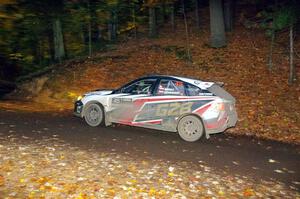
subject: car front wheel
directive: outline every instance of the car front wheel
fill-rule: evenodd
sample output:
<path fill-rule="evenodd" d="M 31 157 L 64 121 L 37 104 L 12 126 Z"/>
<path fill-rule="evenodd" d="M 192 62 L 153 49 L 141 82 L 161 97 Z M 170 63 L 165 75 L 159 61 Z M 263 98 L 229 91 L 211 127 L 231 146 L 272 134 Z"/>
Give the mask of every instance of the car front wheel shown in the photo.
<path fill-rule="evenodd" d="M 104 112 L 101 106 L 97 104 L 93 103 L 92 104 L 88 104 L 85 110 L 84 118 L 87 124 L 93 127 L 99 126 L 99 125 L 103 123 L 104 119 Z"/>
<path fill-rule="evenodd" d="M 195 116 L 189 115 L 180 119 L 179 123 L 178 124 L 178 132 L 181 138 L 186 141 L 190 142 L 194 142 L 200 139 L 202 136 L 204 132 L 204 128 L 202 123 L 200 119 Z"/>

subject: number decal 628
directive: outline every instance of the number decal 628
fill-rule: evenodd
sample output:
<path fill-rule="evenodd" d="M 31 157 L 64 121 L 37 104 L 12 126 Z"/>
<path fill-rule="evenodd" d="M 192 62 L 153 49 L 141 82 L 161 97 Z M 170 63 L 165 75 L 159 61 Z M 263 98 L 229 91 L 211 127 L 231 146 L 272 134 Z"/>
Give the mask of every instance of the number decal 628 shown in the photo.
<path fill-rule="evenodd" d="M 177 102 L 175 103 L 170 103 L 160 104 L 157 106 L 156 115 L 157 116 L 161 116 L 159 117 L 166 116 L 177 116 L 192 112 L 191 111 L 191 107 L 192 109 L 193 102 L 187 102 L 181 103 Z"/>

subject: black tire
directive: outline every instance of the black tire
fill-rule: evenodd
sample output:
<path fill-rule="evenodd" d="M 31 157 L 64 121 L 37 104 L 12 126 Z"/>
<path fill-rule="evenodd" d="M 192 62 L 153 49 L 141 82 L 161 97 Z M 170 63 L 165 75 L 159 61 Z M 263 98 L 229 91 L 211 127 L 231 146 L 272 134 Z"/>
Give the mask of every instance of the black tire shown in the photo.
<path fill-rule="evenodd" d="M 194 142 L 198 140 L 203 136 L 204 132 L 204 127 L 201 120 L 197 117 L 192 115 L 187 115 L 180 119 L 180 120 L 178 123 L 177 129 L 180 136 L 183 140 L 190 142 Z"/>
<path fill-rule="evenodd" d="M 84 118 L 86 122 L 89 126 L 95 127 L 104 124 L 104 111 L 101 105 L 100 105 L 96 103 L 91 103 L 90 105 L 89 103 L 85 109 L 84 114 Z"/>

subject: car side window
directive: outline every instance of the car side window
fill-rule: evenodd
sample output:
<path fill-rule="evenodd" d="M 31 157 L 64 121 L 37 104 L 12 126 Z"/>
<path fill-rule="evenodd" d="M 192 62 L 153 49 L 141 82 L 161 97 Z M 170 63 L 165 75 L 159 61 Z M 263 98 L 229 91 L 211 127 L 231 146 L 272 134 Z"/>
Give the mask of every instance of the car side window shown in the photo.
<path fill-rule="evenodd" d="M 175 95 L 184 96 L 185 94 L 184 83 L 182 81 L 174 80 L 163 80 L 165 79 L 161 80 L 158 86 L 157 91 L 157 95 Z"/>
<path fill-rule="evenodd" d="M 154 86 L 156 79 L 145 79 L 138 81 L 123 88 L 121 92 L 123 93 L 134 94 L 151 94 L 151 91 Z"/>
<path fill-rule="evenodd" d="M 209 95 L 207 96 L 213 95 L 213 94 L 206 90 L 203 90 L 196 86 L 189 84 L 187 84 L 186 87 L 187 94 L 190 96 L 205 96 Z"/>

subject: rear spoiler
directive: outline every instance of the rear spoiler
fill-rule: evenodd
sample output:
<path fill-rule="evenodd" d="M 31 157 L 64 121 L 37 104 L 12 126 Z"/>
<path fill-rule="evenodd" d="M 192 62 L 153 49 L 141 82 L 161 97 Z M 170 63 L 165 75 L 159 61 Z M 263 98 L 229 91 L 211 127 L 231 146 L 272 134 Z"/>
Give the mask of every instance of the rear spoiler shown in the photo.
<path fill-rule="evenodd" d="M 215 84 L 220 85 L 218 86 L 222 87 L 224 86 L 224 82 L 215 82 Z"/>

